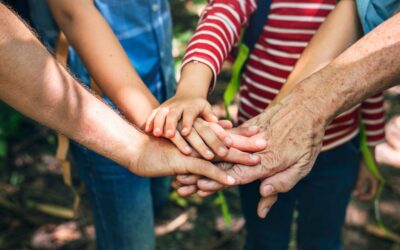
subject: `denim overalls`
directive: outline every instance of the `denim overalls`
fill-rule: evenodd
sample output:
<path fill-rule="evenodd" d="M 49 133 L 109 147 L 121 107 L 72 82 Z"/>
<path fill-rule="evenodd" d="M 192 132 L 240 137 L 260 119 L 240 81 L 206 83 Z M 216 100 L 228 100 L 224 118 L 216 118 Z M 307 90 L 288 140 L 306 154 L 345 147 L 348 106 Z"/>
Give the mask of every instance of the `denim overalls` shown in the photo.
<path fill-rule="evenodd" d="M 92 206 L 96 229 L 97 247 L 102 250 L 130 250 L 134 249 L 145 250 L 155 248 L 153 213 L 153 209 L 161 205 L 169 193 L 169 179 L 164 178 L 152 179 L 140 177 L 111 161 L 79 145 L 73 143 L 71 149 L 81 177 L 86 184 L 88 196 Z M 167 0 L 94 0 L 94 4 L 109 24 L 120 42 L 137 72 L 157 99 L 161 102 L 173 94 L 175 84 L 172 53 L 172 26 L 169 5 Z M 52 50 L 59 31 L 51 15 L 46 1 L 40 0 L 29 0 L 32 22 L 43 42 Z M 69 48 L 68 65 L 73 74 L 89 87 L 89 76 L 83 64 L 73 49 Z M 105 96 L 105 101 L 115 108 Z"/>

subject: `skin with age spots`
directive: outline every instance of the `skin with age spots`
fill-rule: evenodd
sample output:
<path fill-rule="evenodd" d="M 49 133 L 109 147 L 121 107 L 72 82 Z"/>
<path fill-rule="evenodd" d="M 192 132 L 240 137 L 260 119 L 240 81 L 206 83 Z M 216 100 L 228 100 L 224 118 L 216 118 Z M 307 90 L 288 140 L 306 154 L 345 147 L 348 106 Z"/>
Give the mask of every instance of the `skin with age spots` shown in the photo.
<path fill-rule="evenodd" d="M 267 147 L 263 152 L 259 153 L 261 157 L 261 163 L 255 167 L 246 167 L 235 165 L 228 171 L 242 174 L 241 183 L 270 176 L 263 181 L 260 187 L 260 192 L 263 197 L 260 202 L 258 212 L 261 217 L 265 217 L 264 208 L 272 206 L 275 201 L 274 196 L 279 192 L 285 192 L 289 190 L 310 171 L 315 160 L 320 150 L 325 127 L 331 122 L 333 118 L 369 97 L 400 82 L 400 21 L 400 15 L 398 13 L 366 35 L 326 66 L 299 83 L 276 105 L 259 115 L 257 119 L 253 120 L 255 124 L 259 125 L 267 141 Z M 201 189 L 207 188 L 200 179 L 196 184 Z M 216 192 L 214 184 L 213 188 L 209 188 L 206 192 Z"/>

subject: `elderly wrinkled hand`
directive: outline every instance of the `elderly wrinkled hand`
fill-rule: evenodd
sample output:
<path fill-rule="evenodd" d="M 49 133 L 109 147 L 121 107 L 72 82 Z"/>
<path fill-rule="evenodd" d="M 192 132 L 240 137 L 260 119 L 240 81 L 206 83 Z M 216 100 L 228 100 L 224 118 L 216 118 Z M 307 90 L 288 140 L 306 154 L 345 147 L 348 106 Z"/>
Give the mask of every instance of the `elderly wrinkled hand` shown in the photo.
<path fill-rule="evenodd" d="M 324 129 L 328 121 L 319 118 L 320 116 L 316 110 L 312 110 L 308 107 L 295 95 L 290 95 L 276 105 L 267 109 L 266 111 L 241 126 L 250 126 L 255 125 L 260 127 L 260 133 L 256 135 L 266 139 L 267 145 L 265 149 L 257 153 L 261 159 L 260 165 L 252 166 L 247 166 L 236 164 L 224 164 L 223 167 L 227 173 L 231 175 L 238 180 L 238 184 L 245 184 L 257 180 L 264 179 L 260 188 L 260 193 L 264 198 L 260 201 L 259 212 L 260 217 L 264 217 L 267 210 L 275 202 L 277 193 L 289 191 L 298 181 L 308 174 L 311 169 L 322 146 L 322 141 L 324 133 Z M 199 194 L 204 196 L 212 193 L 224 187 L 223 185 L 211 180 L 178 177 L 178 182 L 182 185 L 178 190 L 179 194 L 187 195 L 194 191 L 194 181 Z M 188 184 L 190 188 L 186 187 Z"/>

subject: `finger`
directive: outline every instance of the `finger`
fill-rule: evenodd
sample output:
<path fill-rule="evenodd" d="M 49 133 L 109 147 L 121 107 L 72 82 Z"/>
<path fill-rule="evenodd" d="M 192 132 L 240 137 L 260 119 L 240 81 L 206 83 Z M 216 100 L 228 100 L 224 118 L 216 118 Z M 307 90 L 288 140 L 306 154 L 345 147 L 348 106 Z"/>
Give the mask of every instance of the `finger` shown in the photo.
<path fill-rule="evenodd" d="M 203 176 L 216 181 L 224 185 L 230 186 L 235 185 L 237 184 L 237 180 L 226 172 L 209 162 L 200 159 L 188 158 L 191 160 L 190 164 L 186 164 L 185 162 L 181 162 L 181 164 L 185 164 L 185 168 L 183 172 L 181 174 L 191 173 L 194 174 L 198 175 Z"/>
<path fill-rule="evenodd" d="M 174 144 L 180 151 L 181 152 L 186 155 L 190 155 L 193 151 L 192 149 L 186 141 L 180 134 L 181 133 L 175 133 L 175 135 L 174 137 L 170 139 Z"/>
<path fill-rule="evenodd" d="M 370 199 L 374 198 L 377 192 L 378 188 L 379 182 L 375 177 L 371 176 L 370 189 L 370 196 L 367 198 Z"/>
<path fill-rule="evenodd" d="M 231 121 L 227 120 L 219 120 L 218 122 L 218 126 L 219 125 L 224 129 L 232 129 L 233 127 L 233 125 Z"/>
<path fill-rule="evenodd" d="M 301 179 L 306 175 L 295 166 L 292 166 L 283 171 L 271 176 L 267 178 L 263 181 L 262 182 L 260 186 L 260 193 L 263 197 L 267 197 L 274 194 L 283 192 L 287 192 L 295 186 L 298 182 Z"/>
<path fill-rule="evenodd" d="M 362 192 L 359 190 L 362 190 L 362 183 L 364 183 L 360 180 L 357 180 L 356 185 L 354 189 L 353 194 L 354 195 L 358 197 Z"/>
<path fill-rule="evenodd" d="M 182 111 L 180 110 L 173 110 L 175 111 L 170 111 L 167 117 L 166 116 L 166 120 L 165 131 L 166 129 L 165 135 L 167 138 L 171 138 L 175 135 L 179 120 L 180 120 L 182 115 Z"/>
<path fill-rule="evenodd" d="M 188 136 L 191 132 L 193 125 L 194 121 L 197 117 L 198 114 L 197 113 L 193 113 L 193 111 L 188 110 L 184 110 L 183 114 L 182 115 L 182 128 L 181 132 L 183 136 Z"/>
<path fill-rule="evenodd" d="M 277 200 L 277 195 L 274 195 L 266 197 L 261 197 L 261 198 L 258 204 L 257 211 L 258 216 L 263 219 L 265 218 L 270 209 Z"/>
<path fill-rule="evenodd" d="M 375 151 L 375 157 L 378 163 L 385 164 L 400 168 L 400 155 L 399 151 L 396 150 L 391 147 L 386 143 L 384 143 L 376 146 Z"/>
<path fill-rule="evenodd" d="M 257 134 L 260 130 L 260 128 L 259 127 L 254 125 L 252 126 L 243 126 L 242 124 L 242 126 L 235 128 L 234 128 L 230 130 L 231 134 L 234 134 L 243 136 L 250 137 Z"/>
<path fill-rule="evenodd" d="M 229 148 L 228 153 L 226 156 L 221 158 L 223 161 L 237 164 L 241 164 L 249 166 L 254 166 L 258 164 L 261 160 L 260 156 L 256 154 L 252 154 L 244 152 L 232 147 L 233 148 Z"/>
<path fill-rule="evenodd" d="M 364 192 L 360 193 L 359 198 L 361 200 L 371 200 L 375 195 L 377 188 L 378 183 L 376 179 L 372 176 L 369 176 L 367 180 L 368 185 L 368 189 Z"/>
<path fill-rule="evenodd" d="M 224 143 L 220 139 L 216 133 L 202 121 L 199 119 L 197 119 L 194 124 L 194 127 L 202 139 L 212 150 L 218 157 L 222 158 L 228 154 L 228 150 Z"/>
<path fill-rule="evenodd" d="M 231 146 L 237 149 L 242 151 L 253 152 L 257 152 L 265 149 L 267 144 L 266 140 L 262 137 L 264 136 L 260 134 L 255 136 L 249 137 L 238 135 L 231 135 L 232 140 L 233 142 Z"/>
<path fill-rule="evenodd" d="M 203 197 L 207 197 L 212 195 L 216 192 L 210 192 L 199 190 L 197 191 L 197 195 L 200 195 L 198 196 L 205 198 Z"/>
<path fill-rule="evenodd" d="M 196 193 L 197 191 L 197 187 L 194 185 L 190 185 L 188 186 L 184 186 L 177 189 L 177 192 L 180 196 L 185 197 L 189 196 Z"/>
<path fill-rule="evenodd" d="M 213 122 L 217 123 L 218 122 L 218 118 L 217 117 L 214 113 L 212 109 L 211 105 L 207 104 L 203 110 L 201 114 L 201 115 L 205 120 L 209 122 Z"/>
<path fill-rule="evenodd" d="M 169 108 L 160 108 L 157 114 L 154 119 L 154 124 L 153 135 L 158 137 L 163 135 L 164 133 L 164 126 L 166 118 L 169 112 Z"/>
<path fill-rule="evenodd" d="M 215 155 L 213 153 L 208 147 L 207 145 L 200 136 L 197 132 L 196 130 L 192 130 L 190 134 L 187 137 L 186 135 L 186 140 L 201 156 L 205 159 L 210 160 L 214 159 Z"/>
<path fill-rule="evenodd" d="M 176 180 L 180 183 L 184 185 L 196 185 L 199 178 L 198 176 L 194 175 L 178 175 L 177 177 L 176 175 Z"/>
<path fill-rule="evenodd" d="M 256 180 L 270 176 L 270 175 L 274 173 L 270 171 L 269 170 L 264 168 L 261 164 L 259 164 L 255 166 L 250 166 L 240 164 L 236 164 L 232 167 L 226 172 L 238 181 L 240 185 L 247 184 Z"/>
<path fill-rule="evenodd" d="M 173 189 L 177 189 L 183 186 L 182 183 L 180 183 L 176 178 L 172 181 L 171 185 Z"/>
<path fill-rule="evenodd" d="M 232 144 L 233 143 L 231 138 L 230 137 L 229 133 L 222 127 L 218 124 L 214 123 L 207 123 L 207 126 L 209 126 L 213 132 L 217 135 L 218 139 L 224 143 L 227 147 L 230 147 Z"/>
<path fill-rule="evenodd" d="M 153 124 L 154 118 L 158 111 L 158 107 L 157 109 L 154 109 L 149 116 L 146 121 L 145 131 L 148 133 L 152 131 L 153 129 Z"/>
<path fill-rule="evenodd" d="M 217 182 L 216 181 L 204 178 L 203 179 L 199 179 L 197 182 L 197 186 L 200 190 L 210 192 L 215 192 L 220 190 L 224 188 L 224 185 Z"/>

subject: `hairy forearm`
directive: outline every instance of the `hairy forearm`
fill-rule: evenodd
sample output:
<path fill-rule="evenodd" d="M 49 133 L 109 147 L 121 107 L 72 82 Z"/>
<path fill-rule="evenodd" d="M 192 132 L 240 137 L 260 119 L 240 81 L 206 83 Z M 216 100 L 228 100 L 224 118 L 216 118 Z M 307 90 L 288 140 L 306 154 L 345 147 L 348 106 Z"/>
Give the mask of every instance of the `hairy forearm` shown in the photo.
<path fill-rule="evenodd" d="M 127 167 L 137 154 L 137 150 L 147 137 L 131 126 L 113 111 L 85 89 L 61 66 L 56 61 L 40 43 L 28 28 L 10 11 L 0 3 L 0 98 L 20 112 L 45 125 L 58 131 L 105 156 Z"/>
<path fill-rule="evenodd" d="M 273 104 L 280 101 L 284 97 L 301 81 L 328 64 L 334 59 L 358 40 L 361 36 L 361 26 L 359 22 L 355 0 L 343 0 L 338 3 L 335 9 L 331 12 L 325 21 L 320 27 L 297 62 L 294 68 L 283 87 L 276 98 L 274 99 Z"/>
<path fill-rule="evenodd" d="M 135 71 L 117 38 L 108 24 L 95 7 L 91 0 L 54 0 L 49 0 L 49 4 L 55 18 L 59 26 L 63 30 L 69 41 L 82 59 L 91 76 L 99 86 L 128 120 L 137 125 L 143 127 L 146 118 L 154 108 L 158 106 L 158 102 L 145 85 Z"/>
<path fill-rule="evenodd" d="M 328 122 L 334 117 L 372 95 L 397 84 L 400 82 L 400 15 L 398 14 L 393 17 L 362 38 L 338 57 L 331 63 L 296 86 L 291 94 L 298 94 L 306 106 L 318 113 Z"/>

